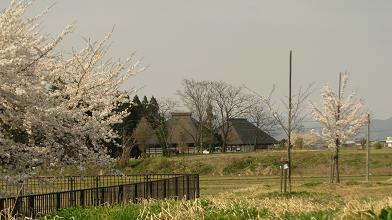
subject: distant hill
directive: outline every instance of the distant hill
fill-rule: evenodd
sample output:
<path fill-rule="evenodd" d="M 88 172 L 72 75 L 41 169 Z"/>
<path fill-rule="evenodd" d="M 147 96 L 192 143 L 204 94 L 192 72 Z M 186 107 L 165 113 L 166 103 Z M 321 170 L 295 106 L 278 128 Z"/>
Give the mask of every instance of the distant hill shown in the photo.
<path fill-rule="evenodd" d="M 377 119 L 373 119 L 371 122 L 371 129 L 370 131 L 371 135 L 370 135 L 372 140 L 385 140 L 387 136 L 388 137 L 392 137 L 392 118 L 388 118 L 390 119 L 383 120 Z M 322 125 L 320 123 L 311 121 L 312 120 L 308 120 L 304 122 L 304 130 L 307 131 L 314 130 L 321 133 L 322 129 Z M 359 132 L 356 138 L 357 139 L 359 139 L 363 137 L 366 137 L 366 129 L 364 126 Z M 282 132 L 275 136 L 279 141 L 281 138 L 285 138 L 285 134 L 284 136 Z"/>
<path fill-rule="evenodd" d="M 387 136 L 392 136 L 392 118 L 388 118 L 390 119 L 383 120 L 375 119 L 371 121 L 371 131 L 370 129 L 371 135 L 371 139 L 385 140 Z M 361 132 L 364 134 L 366 133 Z"/>

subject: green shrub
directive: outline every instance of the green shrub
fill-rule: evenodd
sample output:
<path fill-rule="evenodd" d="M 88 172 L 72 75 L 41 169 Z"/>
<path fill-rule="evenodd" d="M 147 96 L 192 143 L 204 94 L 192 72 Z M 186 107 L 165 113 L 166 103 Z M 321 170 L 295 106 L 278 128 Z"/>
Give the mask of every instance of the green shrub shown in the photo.
<path fill-rule="evenodd" d="M 326 210 L 324 211 L 317 211 L 305 213 L 287 213 L 280 218 L 280 219 L 289 220 L 293 219 L 302 220 L 326 220 L 333 219 L 337 212 L 336 210 Z"/>
<path fill-rule="evenodd" d="M 202 175 L 209 174 L 213 171 L 213 166 L 206 164 L 204 164 L 199 162 L 197 163 L 193 166 L 191 167 L 190 172 L 193 173 L 197 173 Z"/>
<path fill-rule="evenodd" d="M 231 163 L 224 168 L 223 171 L 226 174 L 231 174 L 238 173 L 245 170 L 246 169 L 254 169 L 256 165 L 255 162 L 255 158 L 245 158 L 247 159 L 240 160 L 236 160 L 232 163 Z"/>
<path fill-rule="evenodd" d="M 379 217 L 380 220 L 392 220 L 392 207 L 390 207 L 382 209 L 380 214 Z"/>
<path fill-rule="evenodd" d="M 111 212 L 108 218 L 110 220 L 124 220 L 137 219 L 140 213 L 140 209 L 137 207 L 133 206 L 131 207 L 124 207 L 124 209 L 122 210 L 115 210 Z"/>
<path fill-rule="evenodd" d="M 302 184 L 302 186 L 307 187 L 314 187 L 322 184 L 322 182 L 315 182 L 311 181 L 313 182 L 306 182 Z"/>
<path fill-rule="evenodd" d="M 381 142 L 377 141 L 378 142 L 373 143 L 373 145 L 372 145 L 374 149 L 382 149 L 383 148 L 383 144 Z"/>

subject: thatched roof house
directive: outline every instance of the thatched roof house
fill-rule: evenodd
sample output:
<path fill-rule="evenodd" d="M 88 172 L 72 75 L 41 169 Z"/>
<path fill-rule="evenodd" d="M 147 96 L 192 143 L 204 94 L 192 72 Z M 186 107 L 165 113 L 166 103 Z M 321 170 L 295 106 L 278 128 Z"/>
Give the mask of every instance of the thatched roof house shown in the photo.
<path fill-rule="evenodd" d="M 251 123 L 247 119 L 241 118 L 236 119 L 229 119 L 229 130 L 227 142 L 227 146 L 237 146 L 245 149 L 240 149 L 243 151 L 248 151 L 254 149 L 264 149 L 274 144 L 278 143 L 278 141 Z"/>
<path fill-rule="evenodd" d="M 191 153 L 195 151 L 195 149 L 199 134 L 198 133 L 198 129 L 199 123 L 193 118 L 191 113 L 187 112 L 175 112 L 171 114 L 171 118 L 166 122 L 167 132 L 167 141 L 170 147 L 179 151 L 180 153 L 183 152 Z M 155 134 L 146 142 L 151 147 L 150 151 L 161 151 L 157 149 L 153 149 L 154 147 L 157 148 L 159 147 L 159 143 L 158 139 Z"/>
<path fill-rule="evenodd" d="M 193 118 L 191 113 L 187 112 L 178 112 L 170 114 L 173 116 L 166 122 L 167 132 L 167 142 L 171 150 L 175 150 L 181 153 L 191 153 L 195 152 L 199 138 L 198 130 L 199 122 Z M 263 149 L 268 148 L 268 146 L 276 144 L 277 142 L 274 138 L 258 128 L 245 119 L 231 119 L 229 122 L 229 131 L 227 143 L 229 151 L 238 151 L 238 147 L 242 151 L 250 151 L 256 149 Z M 151 155 L 157 155 L 162 154 L 158 139 L 155 132 L 145 144 L 148 146 L 147 153 Z M 203 142 L 205 143 L 209 142 L 205 134 Z"/>
<path fill-rule="evenodd" d="M 197 141 L 198 137 L 198 124 L 199 124 L 195 119 L 191 117 L 191 113 L 185 112 L 181 112 L 183 113 L 172 113 L 172 117 L 167 121 L 168 135 L 168 143 L 173 145 L 184 144 L 193 147 Z"/>

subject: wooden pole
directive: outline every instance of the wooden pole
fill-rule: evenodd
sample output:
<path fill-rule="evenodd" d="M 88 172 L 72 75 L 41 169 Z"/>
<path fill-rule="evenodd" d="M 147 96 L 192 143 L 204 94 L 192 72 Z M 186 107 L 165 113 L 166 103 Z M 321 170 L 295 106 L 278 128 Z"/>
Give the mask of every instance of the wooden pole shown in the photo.
<path fill-rule="evenodd" d="M 336 171 L 335 176 L 336 174 L 336 183 L 340 183 L 339 166 L 339 154 L 340 142 L 339 135 L 336 140 L 336 146 L 334 162 L 335 167 Z M 341 102 L 341 87 L 342 73 L 339 73 L 339 100 L 337 112 L 337 118 L 338 122 L 340 120 Z"/>
<path fill-rule="evenodd" d="M 334 178 L 333 174 L 334 166 L 334 159 L 333 154 L 330 159 L 330 183 L 333 183 Z"/>
<path fill-rule="evenodd" d="M 292 115 L 292 52 L 290 49 L 289 66 L 289 106 L 288 125 L 288 147 L 287 151 L 288 163 L 288 188 L 290 194 L 291 192 L 291 176 L 292 172 L 291 167 L 292 169 L 291 156 L 291 129 Z"/>
<path fill-rule="evenodd" d="M 283 188 L 283 162 L 281 162 L 280 171 L 280 191 L 282 194 Z"/>
<path fill-rule="evenodd" d="M 287 191 L 287 172 L 288 174 L 287 169 L 285 169 L 283 170 L 284 178 L 283 177 L 284 181 L 283 188 L 284 188 L 283 192 L 286 193 Z"/>
<path fill-rule="evenodd" d="M 366 163 L 366 181 L 369 181 L 369 162 L 370 146 L 370 114 L 368 114 L 367 117 L 368 122 L 367 125 L 367 146 Z"/>

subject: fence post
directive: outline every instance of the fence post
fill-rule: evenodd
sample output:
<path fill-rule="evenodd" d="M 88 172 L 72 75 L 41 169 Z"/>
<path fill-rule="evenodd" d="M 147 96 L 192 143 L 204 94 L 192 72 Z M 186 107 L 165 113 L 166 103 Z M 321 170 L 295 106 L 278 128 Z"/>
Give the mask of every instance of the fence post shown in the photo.
<path fill-rule="evenodd" d="M 176 176 L 178 177 L 175 177 L 175 195 L 177 200 L 179 196 L 179 191 L 178 187 L 179 189 L 178 178 L 180 177 Z"/>
<path fill-rule="evenodd" d="M 61 197 L 60 199 L 61 194 L 60 193 L 56 193 L 56 209 L 57 211 L 60 210 L 61 206 Z"/>
<path fill-rule="evenodd" d="M 0 212 L 1 214 L 4 210 L 4 214 L 6 212 L 5 209 L 5 199 L 0 198 Z M 5 216 L 1 215 L 0 216 L 0 220 L 6 219 L 5 218 Z"/>
<path fill-rule="evenodd" d="M 189 200 L 190 198 L 190 196 L 189 185 L 190 187 L 189 182 L 189 176 L 190 175 L 186 174 L 186 200 Z"/>
<path fill-rule="evenodd" d="M 101 200 L 100 205 L 104 204 L 105 202 L 104 198 L 105 200 L 105 187 L 102 187 L 101 190 Z"/>
<path fill-rule="evenodd" d="M 150 199 L 153 198 L 153 183 L 151 180 L 149 183 L 149 192 L 150 196 L 149 194 L 150 198 L 149 196 Z"/>
<path fill-rule="evenodd" d="M 163 182 L 163 198 L 164 200 L 167 196 L 166 185 L 167 187 L 166 181 L 168 180 L 164 179 Z"/>
<path fill-rule="evenodd" d="M 134 187 L 133 202 L 136 203 L 137 203 L 138 195 L 137 189 L 138 191 L 137 182 L 136 184 L 135 182 Z"/>
<path fill-rule="evenodd" d="M 80 191 L 80 203 L 81 207 L 85 207 L 85 195 L 84 197 L 85 193 L 85 190 L 83 189 L 81 190 Z"/>
<path fill-rule="evenodd" d="M 199 182 L 200 184 L 199 174 L 196 174 L 196 178 L 197 177 L 196 179 L 197 183 L 196 181 L 197 190 L 196 188 L 197 191 L 197 195 L 196 193 L 197 198 L 200 198 L 200 187 Z"/>
<path fill-rule="evenodd" d="M 34 196 L 32 195 L 28 197 L 28 207 L 31 214 L 31 217 L 34 218 L 36 217 L 35 208 L 34 200 Z"/>
<path fill-rule="evenodd" d="M 146 175 L 144 177 L 144 197 L 146 200 L 148 195 L 147 194 L 148 190 L 149 192 L 148 185 L 149 177 L 150 176 Z"/>
<path fill-rule="evenodd" d="M 76 194 L 75 192 L 71 192 L 70 195 L 70 203 L 73 207 L 75 205 L 76 201 Z M 69 177 L 68 179 L 69 183 L 69 187 L 70 187 L 69 191 L 74 191 L 74 179 L 73 177 Z"/>
<path fill-rule="evenodd" d="M 95 194 L 96 198 L 95 199 L 96 201 L 95 202 L 98 207 L 99 203 L 99 190 L 98 192 L 99 184 L 99 176 L 97 176 L 95 181 L 96 183 L 96 187 L 95 185 L 96 190 L 95 191 L 96 193 Z"/>
<path fill-rule="evenodd" d="M 123 193 L 124 191 L 123 185 L 119 185 L 119 189 L 118 202 L 119 202 L 123 203 L 124 199 Z"/>

